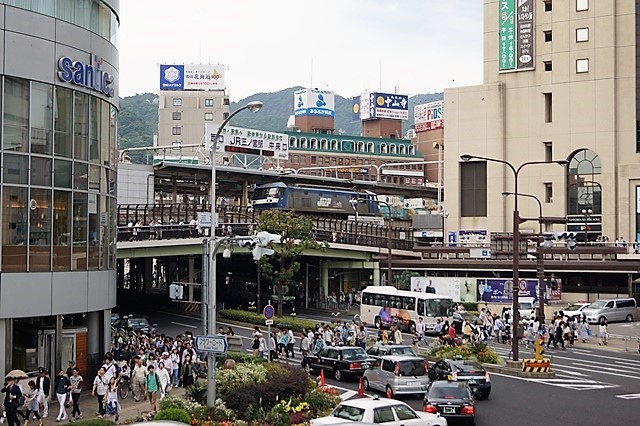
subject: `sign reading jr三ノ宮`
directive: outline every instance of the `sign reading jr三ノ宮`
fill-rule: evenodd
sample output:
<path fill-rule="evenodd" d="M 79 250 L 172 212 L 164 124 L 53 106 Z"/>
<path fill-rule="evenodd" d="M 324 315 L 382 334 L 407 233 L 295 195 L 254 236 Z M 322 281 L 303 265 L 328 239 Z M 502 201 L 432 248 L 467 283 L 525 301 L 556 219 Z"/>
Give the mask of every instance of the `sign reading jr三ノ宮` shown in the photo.
<path fill-rule="evenodd" d="M 499 0 L 498 4 L 499 14 L 499 71 L 512 71 L 529 70 L 534 69 L 534 49 L 535 43 L 534 0 Z"/>

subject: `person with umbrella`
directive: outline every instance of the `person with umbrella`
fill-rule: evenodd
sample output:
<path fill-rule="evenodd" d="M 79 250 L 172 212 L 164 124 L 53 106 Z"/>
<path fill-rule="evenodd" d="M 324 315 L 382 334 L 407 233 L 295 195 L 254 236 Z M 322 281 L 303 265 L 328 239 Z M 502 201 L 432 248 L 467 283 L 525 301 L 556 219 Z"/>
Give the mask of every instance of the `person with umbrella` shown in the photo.
<path fill-rule="evenodd" d="M 20 387 L 15 382 L 14 377 L 10 376 L 6 377 L 4 386 L 0 391 L 1 393 L 5 393 L 4 401 L 4 405 L 7 417 L 8 426 L 14 426 L 12 425 L 20 426 L 20 422 L 17 417 L 18 407 L 21 406 L 24 401 Z"/>

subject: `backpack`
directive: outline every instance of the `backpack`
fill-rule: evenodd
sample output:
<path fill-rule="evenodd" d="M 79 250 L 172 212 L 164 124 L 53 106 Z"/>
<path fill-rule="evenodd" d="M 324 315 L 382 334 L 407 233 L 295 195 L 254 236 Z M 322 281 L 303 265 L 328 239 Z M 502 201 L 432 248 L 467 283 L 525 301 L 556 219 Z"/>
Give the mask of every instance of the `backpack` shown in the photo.
<path fill-rule="evenodd" d="M 18 387 L 20 394 L 14 401 L 14 402 L 18 408 L 24 405 L 25 401 L 25 398 L 19 387 Z"/>

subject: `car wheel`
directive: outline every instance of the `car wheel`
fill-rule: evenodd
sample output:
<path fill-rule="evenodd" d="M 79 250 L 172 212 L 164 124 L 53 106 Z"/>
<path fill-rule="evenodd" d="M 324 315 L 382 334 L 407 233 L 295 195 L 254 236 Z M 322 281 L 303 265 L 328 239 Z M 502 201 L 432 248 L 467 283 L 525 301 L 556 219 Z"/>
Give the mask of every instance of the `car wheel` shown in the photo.
<path fill-rule="evenodd" d="M 633 320 L 633 315 L 630 314 L 626 316 L 626 321 L 628 322 L 632 322 Z"/>
<path fill-rule="evenodd" d="M 386 389 L 386 397 L 390 399 L 392 399 L 394 396 L 393 392 L 390 386 L 387 386 Z"/>
<path fill-rule="evenodd" d="M 334 373 L 334 377 L 336 381 L 341 381 L 342 377 L 342 373 L 341 370 L 337 369 L 336 369 Z"/>
<path fill-rule="evenodd" d="M 376 316 L 374 322 L 375 328 L 378 329 L 381 327 L 381 320 L 379 316 Z"/>
<path fill-rule="evenodd" d="M 363 386 L 364 390 L 370 390 L 370 387 L 369 382 L 367 378 L 363 378 Z"/>
<path fill-rule="evenodd" d="M 313 372 L 313 370 L 310 363 L 309 362 L 305 362 L 303 366 L 304 370 L 309 374 L 312 374 Z"/>

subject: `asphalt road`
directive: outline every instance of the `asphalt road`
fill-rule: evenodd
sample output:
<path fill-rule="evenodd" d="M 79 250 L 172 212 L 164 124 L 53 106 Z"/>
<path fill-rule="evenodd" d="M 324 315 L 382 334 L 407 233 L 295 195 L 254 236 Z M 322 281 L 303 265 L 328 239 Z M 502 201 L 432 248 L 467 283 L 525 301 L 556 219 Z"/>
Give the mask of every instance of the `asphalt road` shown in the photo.
<path fill-rule="evenodd" d="M 551 358 L 556 377 L 552 379 L 521 378 L 496 373 L 492 374 L 492 393 L 489 399 L 477 402 L 477 425 L 549 425 L 634 424 L 638 422 L 637 406 L 640 401 L 640 353 L 614 353 L 577 344 L 576 347 L 565 350 L 548 349 L 545 355 Z M 158 331 L 173 336 L 188 330 L 197 335 L 200 329 L 200 319 L 166 312 L 151 315 L 152 322 L 158 322 Z M 241 326 L 220 321 L 217 326 L 231 326 L 236 334 L 243 338 L 244 348 L 249 354 L 253 326 Z M 343 391 L 357 391 L 358 381 L 336 382 L 327 376 L 327 383 Z M 510 346 L 492 343 L 493 349 L 505 357 L 509 356 Z M 422 409 L 422 398 L 403 398 L 403 400 L 416 409 Z M 533 351 L 521 347 L 521 358 L 533 357 Z M 327 321 L 331 319 L 320 315 L 314 315 L 314 319 Z M 299 365 L 301 360 L 299 352 L 296 359 L 290 362 Z"/>

